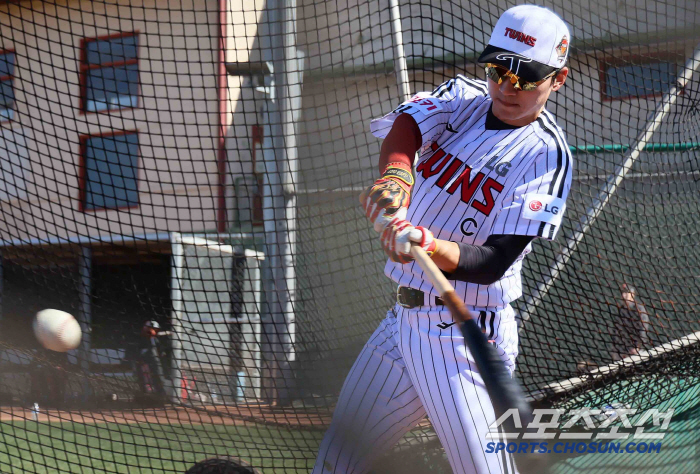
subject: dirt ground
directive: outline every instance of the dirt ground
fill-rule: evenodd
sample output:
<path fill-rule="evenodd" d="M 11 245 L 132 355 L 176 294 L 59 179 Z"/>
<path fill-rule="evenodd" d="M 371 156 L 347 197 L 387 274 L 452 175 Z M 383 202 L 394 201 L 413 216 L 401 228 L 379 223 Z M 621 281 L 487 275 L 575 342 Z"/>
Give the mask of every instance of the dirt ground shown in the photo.
<path fill-rule="evenodd" d="M 41 422 L 73 422 L 90 424 L 101 423 L 143 423 L 166 424 L 209 424 L 242 425 L 254 423 L 294 428 L 302 426 L 306 429 L 325 429 L 330 423 L 331 413 L 327 411 L 310 410 L 304 411 L 297 408 L 281 409 L 266 405 L 239 405 L 235 406 L 215 405 L 201 406 L 167 406 L 156 408 L 140 408 L 73 410 L 40 409 L 36 417 L 30 408 L 11 406 L 0 407 L 0 422 L 35 420 Z"/>

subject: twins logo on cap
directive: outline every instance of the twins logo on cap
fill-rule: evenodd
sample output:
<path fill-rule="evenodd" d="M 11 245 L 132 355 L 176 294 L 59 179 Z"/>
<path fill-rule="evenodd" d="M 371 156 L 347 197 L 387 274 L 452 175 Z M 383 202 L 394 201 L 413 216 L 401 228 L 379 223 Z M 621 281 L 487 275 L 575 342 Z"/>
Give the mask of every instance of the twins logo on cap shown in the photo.
<path fill-rule="evenodd" d="M 512 53 L 501 53 L 496 56 L 496 58 L 501 61 L 510 61 L 510 66 L 507 68 L 515 74 L 519 74 L 521 63 L 528 63 L 533 61 L 533 60 L 524 56 Z"/>

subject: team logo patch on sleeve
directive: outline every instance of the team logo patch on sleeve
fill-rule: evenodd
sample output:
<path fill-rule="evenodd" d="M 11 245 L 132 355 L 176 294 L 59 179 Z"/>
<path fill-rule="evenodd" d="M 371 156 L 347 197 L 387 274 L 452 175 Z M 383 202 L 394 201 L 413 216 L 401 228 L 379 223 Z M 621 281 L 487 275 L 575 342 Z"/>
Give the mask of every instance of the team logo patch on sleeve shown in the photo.
<path fill-rule="evenodd" d="M 410 105 L 420 113 L 424 115 L 430 115 L 430 114 L 442 111 L 443 105 L 441 101 L 437 98 L 432 96 L 426 92 L 419 92 L 404 104 Z"/>
<path fill-rule="evenodd" d="M 548 223 L 556 226 L 560 225 L 565 209 L 565 201 L 557 197 L 545 194 L 526 194 L 524 207 L 522 213 L 523 218 Z"/>

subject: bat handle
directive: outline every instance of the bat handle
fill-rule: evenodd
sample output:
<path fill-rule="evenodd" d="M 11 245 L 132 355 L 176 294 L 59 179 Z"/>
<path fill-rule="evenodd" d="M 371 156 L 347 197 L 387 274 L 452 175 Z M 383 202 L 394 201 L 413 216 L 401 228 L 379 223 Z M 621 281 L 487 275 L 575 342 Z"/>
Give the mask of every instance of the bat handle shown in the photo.
<path fill-rule="evenodd" d="M 453 318 L 459 323 L 463 323 L 469 320 L 475 320 L 475 318 L 462 302 L 457 297 L 454 289 L 442 272 L 427 254 L 420 245 L 416 243 L 412 243 L 411 254 L 423 271 L 425 275 L 438 293 L 445 300 L 445 304 L 450 308 Z"/>

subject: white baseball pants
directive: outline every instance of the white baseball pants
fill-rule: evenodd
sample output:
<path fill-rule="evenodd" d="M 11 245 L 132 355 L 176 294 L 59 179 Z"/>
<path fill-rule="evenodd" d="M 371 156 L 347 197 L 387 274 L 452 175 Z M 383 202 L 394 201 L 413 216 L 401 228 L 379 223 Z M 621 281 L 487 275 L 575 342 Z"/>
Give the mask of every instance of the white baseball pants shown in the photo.
<path fill-rule="evenodd" d="M 502 452 L 486 453 L 487 443 L 495 440 L 486 439 L 489 425 L 495 421 L 495 414 L 487 392 L 473 359 L 465 345 L 459 328 L 446 308 L 421 307 L 408 309 L 395 305 L 364 347 L 345 380 L 331 424 L 323 439 L 312 474 L 359 474 L 368 472 L 376 459 L 390 448 L 427 415 L 442 444 L 455 474 L 518 473 L 510 454 Z M 508 307 L 497 312 L 469 308 L 479 315 L 479 322 L 488 339 L 494 341 L 505 364 L 512 373 L 515 368 L 518 340 L 517 325 L 512 308 Z"/>

